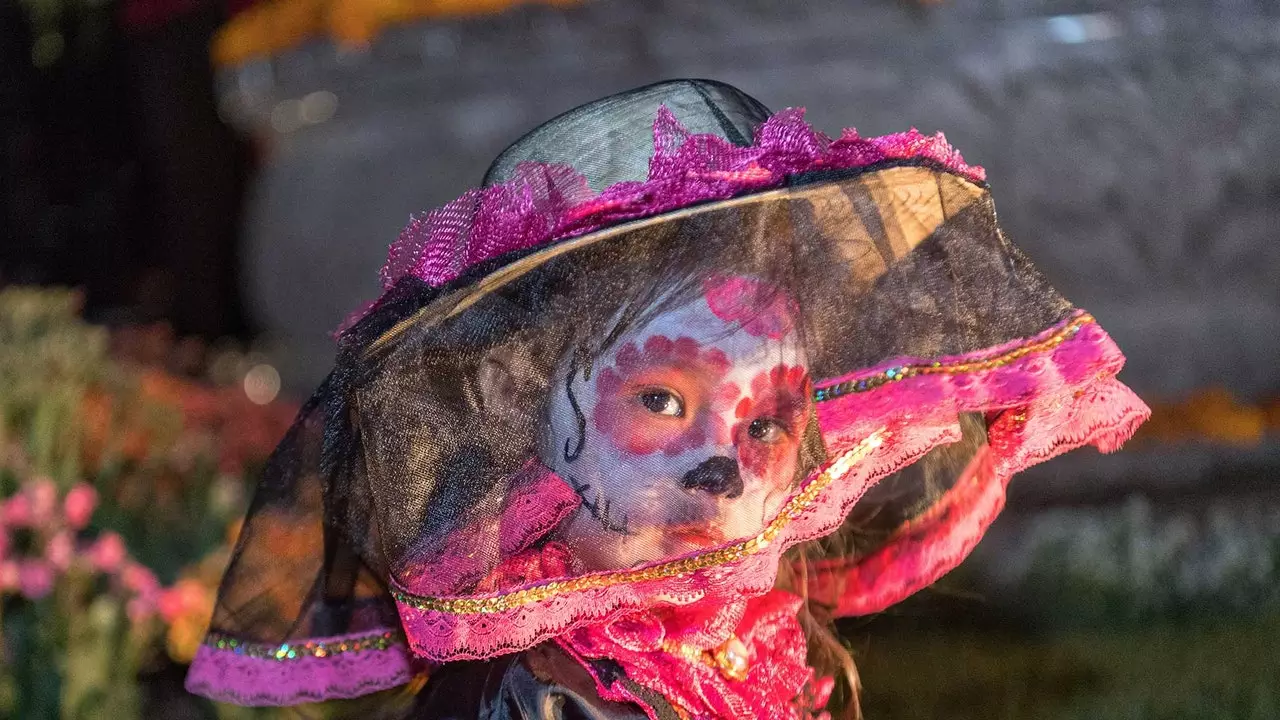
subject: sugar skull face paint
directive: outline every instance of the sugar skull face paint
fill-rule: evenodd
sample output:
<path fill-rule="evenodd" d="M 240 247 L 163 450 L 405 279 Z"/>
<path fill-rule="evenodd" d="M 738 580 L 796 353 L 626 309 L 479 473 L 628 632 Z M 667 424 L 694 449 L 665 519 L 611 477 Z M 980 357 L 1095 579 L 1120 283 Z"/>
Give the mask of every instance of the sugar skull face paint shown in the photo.
<path fill-rule="evenodd" d="M 550 404 L 549 430 L 540 451 L 544 461 L 578 491 L 584 503 L 565 528 L 584 570 L 618 569 L 660 560 L 754 535 L 773 517 L 795 483 L 801 438 L 810 412 L 810 384 L 803 354 L 793 328 L 789 302 L 749 278 L 731 277 L 708 281 L 701 296 L 628 330 L 585 371 L 564 358 Z"/>

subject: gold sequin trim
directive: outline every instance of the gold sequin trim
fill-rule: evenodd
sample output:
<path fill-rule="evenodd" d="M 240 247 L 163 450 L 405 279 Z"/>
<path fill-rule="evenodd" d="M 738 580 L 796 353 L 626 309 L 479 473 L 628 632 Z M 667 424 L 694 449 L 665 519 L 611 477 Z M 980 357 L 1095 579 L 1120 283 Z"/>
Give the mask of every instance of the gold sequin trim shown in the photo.
<path fill-rule="evenodd" d="M 393 596 L 401 603 L 420 610 L 462 615 L 495 613 L 546 600 L 556 595 L 606 587 L 618 584 L 669 578 L 736 561 L 766 549 L 789 523 L 800 515 L 830 483 L 846 474 L 868 454 L 884 442 L 888 434 L 882 427 L 856 446 L 838 457 L 827 469 L 812 480 L 797 494 L 792 497 L 768 526 L 756 536 L 737 544 L 691 557 L 634 570 L 583 576 L 539 585 L 500 595 L 481 598 L 438 598 L 415 595 L 399 590 L 393 591 Z"/>
<path fill-rule="evenodd" d="M 375 650 L 386 650 L 392 647 L 404 644 L 404 637 L 400 632 L 386 631 L 369 635 L 321 641 L 307 640 L 296 643 L 273 644 L 255 643 L 219 633 L 211 633 L 204 639 L 204 644 L 215 649 L 255 658 L 281 661 L 294 660 L 307 657 L 324 658 L 347 653 L 356 653 Z"/>
<path fill-rule="evenodd" d="M 814 395 L 814 402 L 824 402 L 846 395 L 873 390 L 886 384 L 919 375 L 946 374 L 959 374 L 988 370 L 1009 364 L 1029 354 L 1051 349 L 1073 336 L 1086 324 L 1096 322 L 1093 316 L 1086 313 L 1079 313 L 1064 326 L 1047 337 L 1027 343 L 1011 350 L 981 360 L 925 363 L 890 367 L 876 374 L 816 389 Z"/>

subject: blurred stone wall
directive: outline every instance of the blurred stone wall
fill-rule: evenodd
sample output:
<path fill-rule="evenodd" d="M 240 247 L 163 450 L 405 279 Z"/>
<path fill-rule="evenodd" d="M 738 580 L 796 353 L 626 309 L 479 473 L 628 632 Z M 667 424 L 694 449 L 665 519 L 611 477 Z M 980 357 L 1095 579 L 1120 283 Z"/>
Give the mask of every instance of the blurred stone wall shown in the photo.
<path fill-rule="evenodd" d="M 351 53 L 317 42 L 270 61 L 226 70 L 219 83 L 223 112 L 270 148 L 251 205 L 245 261 L 249 309 L 280 342 L 285 382 L 300 389 L 313 385 L 333 358 L 329 331 L 353 308 L 377 295 L 377 268 L 410 213 L 443 204 L 477 182 L 494 155 L 524 131 L 565 109 L 611 92 L 673 76 L 713 77 L 738 85 L 774 108 L 807 105 L 811 122 L 832 134 L 848 124 L 870 135 L 906 129 L 943 130 L 970 162 L 986 165 L 1007 232 L 1073 300 L 1097 314 L 1131 358 L 1124 379 L 1149 397 L 1178 397 L 1196 388 L 1220 383 L 1250 399 L 1280 392 L 1280 242 L 1280 6 L 1265 0 L 1154 0 L 1135 4 L 1077 0 L 950 0 L 926 11 L 903 3 L 777 0 L 594 0 L 574 9 L 527 8 L 490 18 L 394 29 L 367 52 Z M 1147 474 L 1157 482 L 1221 463 L 1197 450 L 1185 459 L 1162 452 L 1112 461 L 1083 460 L 1086 475 Z"/>
<path fill-rule="evenodd" d="M 527 128 L 575 104 L 624 88 L 674 76 L 714 77 L 738 85 L 773 107 L 807 105 L 812 122 L 831 133 L 852 124 L 868 135 L 907 128 L 943 129 L 970 160 L 987 166 L 1007 230 L 1072 298 L 1098 315 L 1131 355 L 1127 380 L 1142 392 L 1170 396 L 1218 381 L 1251 397 L 1280 389 L 1273 362 L 1280 354 L 1280 245 L 1270 237 L 1280 226 L 1280 6 L 1266 2 L 1173 0 L 1128 4 L 1094 2 L 953 0 L 927 12 L 888 2 L 725 0 L 699 3 L 597 0 L 567 11 L 535 7 L 485 19 L 394 29 L 367 53 L 342 53 L 324 42 L 223 74 L 223 111 L 268 140 L 271 151 L 260 177 L 248 229 L 249 298 L 253 312 L 302 362 L 287 374 L 295 385 L 310 385 L 329 362 L 327 333 L 348 310 L 376 294 L 376 269 L 409 213 L 442 204 L 476 182 L 493 155 Z"/>

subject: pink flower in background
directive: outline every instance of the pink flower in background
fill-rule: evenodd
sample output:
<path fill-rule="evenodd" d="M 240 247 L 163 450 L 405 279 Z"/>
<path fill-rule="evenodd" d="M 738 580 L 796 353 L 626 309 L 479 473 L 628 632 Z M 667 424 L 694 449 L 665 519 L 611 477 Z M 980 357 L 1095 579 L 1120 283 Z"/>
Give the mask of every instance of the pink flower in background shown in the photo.
<path fill-rule="evenodd" d="M 104 532 L 89 548 L 88 554 L 91 564 L 96 571 L 107 573 L 113 573 L 119 570 L 126 557 L 126 551 L 123 541 L 119 535 L 113 532 Z"/>
<path fill-rule="evenodd" d="M 140 595 L 158 596 L 160 589 L 160 584 L 152 571 L 146 567 L 136 562 L 130 562 L 125 564 L 121 573 L 121 581 L 127 589 Z"/>
<path fill-rule="evenodd" d="M 32 518 L 35 524 L 42 525 L 52 520 L 58 500 L 57 487 L 51 479 L 45 478 L 36 479 L 26 490 L 30 498 L 30 503 Z"/>
<path fill-rule="evenodd" d="M 7 556 L 10 545 L 9 535 L 7 528 L 0 526 L 0 559 L 4 558 Z"/>
<path fill-rule="evenodd" d="M 68 525 L 75 530 L 80 530 L 87 526 L 96 508 L 98 498 L 96 491 L 92 486 L 86 483 L 79 483 L 70 490 L 64 500 L 64 512 Z"/>
<path fill-rule="evenodd" d="M 45 559 L 55 570 L 64 571 L 70 566 L 74 555 L 74 540 L 71 534 L 65 530 L 56 534 L 45 547 Z"/>
<path fill-rule="evenodd" d="M 145 598 L 140 595 L 128 601 L 126 607 L 126 611 L 131 622 L 136 623 L 141 623 L 147 621 L 154 615 L 156 610 L 154 598 Z"/>
<path fill-rule="evenodd" d="M 159 583 L 151 569 L 139 562 L 127 561 L 120 570 L 120 583 L 133 595 L 125 609 L 134 623 L 141 623 L 156 614 L 156 607 L 164 598 Z"/>
<path fill-rule="evenodd" d="M 30 498 L 25 494 L 20 493 L 6 500 L 0 507 L 0 520 L 8 527 L 27 527 L 31 525 L 33 520 L 33 512 Z"/>
<path fill-rule="evenodd" d="M 52 589 L 54 581 L 54 571 L 50 565 L 42 561 L 25 561 L 18 566 L 18 586 L 21 593 L 30 600 L 37 600 L 47 596 Z"/>
<path fill-rule="evenodd" d="M 17 589 L 19 585 L 19 568 L 17 563 L 10 560 L 0 562 L 0 590 L 9 591 Z"/>
<path fill-rule="evenodd" d="M 166 622 L 172 623 L 181 616 L 195 612 L 204 612 L 209 603 L 208 592 L 199 581 L 188 578 L 180 580 L 172 587 L 164 590 L 159 597 L 158 610 Z"/>
<path fill-rule="evenodd" d="M 150 618 L 156 613 L 157 607 L 163 600 L 162 590 L 159 582 L 151 570 L 138 563 L 129 562 L 124 567 L 121 573 L 121 579 L 124 586 L 135 594 L 129 601 L 126 610 L 132 622 L 142 622 Z"/>

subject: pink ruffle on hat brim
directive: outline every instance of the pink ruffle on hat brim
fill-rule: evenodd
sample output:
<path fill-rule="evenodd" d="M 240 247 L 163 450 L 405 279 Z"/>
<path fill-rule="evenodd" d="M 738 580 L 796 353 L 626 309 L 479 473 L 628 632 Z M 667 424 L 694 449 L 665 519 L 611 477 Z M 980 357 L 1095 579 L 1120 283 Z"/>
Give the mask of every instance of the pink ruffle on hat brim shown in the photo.
<path fill-rule="evenodd" d="M 871 614 L 885 609 L 928 586 L 956 567 L 967 557 L 1003 508 L 1007 486 L 1015 474 L 1028 467 L 1078 447 L 1092 445 L 1103 451 L 1115 450 L 1149 415 L 1148 409 L 1127 387 L 1112 379 L 1104 379 L 1066 397 L 1050 398 L 999 414 L 988 427 L 989 445 L 976 456 L 957 483 L 921 516 L 903 525 L 882 548 L 852 564 L 836 562 L 818 565 L 810 570 L 810 598 L 833 605 L 837 617 Z"/>
<path fill-rule="evenodd" d="M 973 354 L 927 360 L 908 358 L 821 384 L 819 389 L 880 382 L 874 390 L 849 394 L 818 405 L 819 421 L 829 446 L 851 443 L 870 427 L 895 417 L 915 417 L 925 422 L 941 413 L 982 412 L 989 415 L 988 446 L 975 457 L 958 482 L 921 516 L 906 523 L 880 549 L 854 563 L 838 560 L 818 564 L 810 573 L 810 597 L 834 606 L 839 617 L 880 612 L 932 583 L 957 566 L 971 552 L 1004 505 L 1006 487 L 1016 472 L 1073 449 L 1090 444 L 1107 453 L 1119 448 L 1151 414 L 1149 408 L 1115 377 L 1125 360 L 1106 332 L 1079 310 L 1062 323 L 1037 336 Z M 926 373 L 903 378 L 904 369 Z"/>
<path fill-rule="evenodd" d="M 807 172 L 855 170 L 893 161 L 931 162 L 977 182 L 985 181 L 984 169 L 967 164 L 941 133 L 926 136 L 916 130 L 865 139 L 848 128 L 835 141 L 805 123 L 803 109 L 787 109 L 772 116 L 757 129 L 753 145 L 743 148 L 714 135 L 691 135 L 665 106 L 660 107 L 654 125 L 654 149 L 647 180 L 617 183 L 596 194 L 572 167 L 534 163 L 521 164 L 511 181 L 469 191 L 443 207 L 413 217 L 392 246 L 380 275 L 384 292 L 405 276 L 415 277 L 434 287 L 450 282 L 474 265 L 510 252 L 534 248 L 622 223 L 709 202 L 780 187 L 792 176 Z M 355 312 L 337 332 L 342 334 L 376 305 L 370 304 Z"/>

